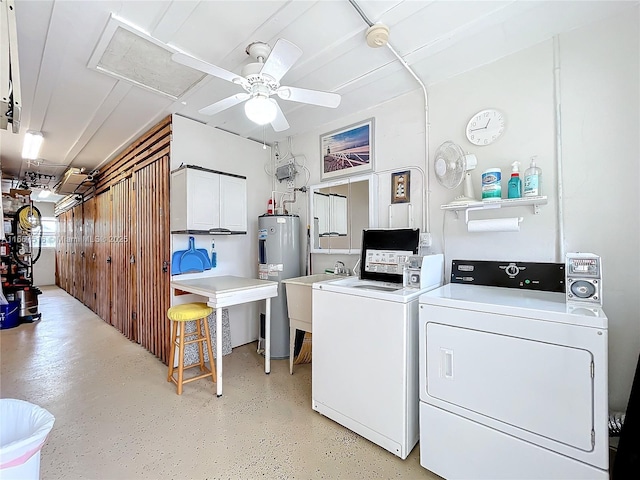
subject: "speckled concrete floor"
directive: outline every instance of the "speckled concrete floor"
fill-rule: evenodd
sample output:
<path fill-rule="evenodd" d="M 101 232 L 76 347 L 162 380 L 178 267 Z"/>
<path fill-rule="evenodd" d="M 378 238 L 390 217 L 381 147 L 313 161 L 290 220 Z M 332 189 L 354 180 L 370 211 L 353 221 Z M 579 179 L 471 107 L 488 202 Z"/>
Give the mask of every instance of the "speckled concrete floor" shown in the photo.
<path fill-rule="evenodd" d="M 76 300 L 58 288 L 45 286 L 39 302 L 42 321 L 0 331 L 1 397 L 23 399 L 46 408 L 56 417 L 55 425 L 41 453 L 41 479 L 339 479 L 439 479 L 419 465 L 419 447 L 404 461 L 311 409 L 311 364 L 296 366 L 293 377 L 288 371 L 288 360 L 272 360 L 272 374 L 264 375 L 262 358 L 255 353 L 256 343 L 235 348 L 232 354 L 224 357 L 224 396 L 215 397 L 215 385 L 207 379 L 187 384 L 182 397 L 175 394 L 175 385 L 166 381 L 167 367 L 140 346 L 129 341 Z"/>

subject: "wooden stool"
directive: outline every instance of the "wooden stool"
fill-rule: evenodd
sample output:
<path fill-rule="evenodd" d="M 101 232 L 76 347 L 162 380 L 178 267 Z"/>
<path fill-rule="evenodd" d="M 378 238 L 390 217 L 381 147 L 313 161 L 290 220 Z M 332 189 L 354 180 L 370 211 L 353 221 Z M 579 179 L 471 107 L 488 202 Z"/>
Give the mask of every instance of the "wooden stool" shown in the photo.
<path fill-rule="evenodd" d="M 190 303 L 170 307 L 167 314 L 171 322 L 171 347 L 169 359 L 169 368 L 167 381 L 173 381 L 177 386 L 177 394 L 181 396 L 183 384 L 211 376 L 214 383 L 216 379 L 216 372 L 207 317 L 212 313 L 213 309 L 204 303 Z M 193 343 L 198 343 L 199 362 L 184 367 L 184 346 Z M 204 373 L 187 379 L 183 377 L 184 370 L 198 366 Z M 196 321 L 196 331 L 191 333 L 185 333 L 186 322 Z M 203 343 L 206 343 L 211 369 L 205 368 Z M 178 356 L 177 379 L 173 376 L 176 345 L 179 350 Z M 185 341 L 185 336 L 192 336 L 195 335 L 195 339 Z M 203 336 L 200 321 L 204 324 L 204 334 Z M 178 327 L 181 332 L 178 334 Z"/>

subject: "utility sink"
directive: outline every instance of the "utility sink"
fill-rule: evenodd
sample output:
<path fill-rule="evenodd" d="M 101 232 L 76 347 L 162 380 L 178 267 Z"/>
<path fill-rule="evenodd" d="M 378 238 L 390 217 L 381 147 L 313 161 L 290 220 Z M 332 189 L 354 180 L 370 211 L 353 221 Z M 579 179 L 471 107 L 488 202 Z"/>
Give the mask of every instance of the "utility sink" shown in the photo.
<path fill-rule="evenodd" d="M 294 278 L 286 279 L 281 282 L 285 284 L 289 318 L 307 322 L 309 323 L 309 329 L 304 331 L 311 331 L 311 307 L 312 283 L 341 278 L 339 276 L 331 274 L 315 274 L 313 275 L 303 276 Z"/>
<path fill-rule="evenodd" d="M 308 332 L 312 332 L 312 284 L 319 282 L 338 279 L 340 276 L 332 274 L 325 274 L 323 273 L 286 279 L 281 282 L 285 284 L 288 313 L 290 324 L 290 372 L 293 373 L 293 356 L 296 329 Z"/>

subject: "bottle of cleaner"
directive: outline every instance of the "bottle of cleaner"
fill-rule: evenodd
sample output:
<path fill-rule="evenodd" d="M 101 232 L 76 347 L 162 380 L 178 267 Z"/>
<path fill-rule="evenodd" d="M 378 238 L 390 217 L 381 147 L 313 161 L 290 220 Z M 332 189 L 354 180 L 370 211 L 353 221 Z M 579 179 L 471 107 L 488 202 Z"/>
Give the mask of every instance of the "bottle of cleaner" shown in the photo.
<path fill-rule="evenodd" d="M 217 254 L 215 248 L 215 244 L 214 240 L 212 240 L 211 247 L 211 267 L 214 268 L 216 267 L 217 263 Z"/>
<path fill-rule="evenodd" d="M 542 195 L 541 190 L 541 176 L 542 172 L 540 168 L 536 166 L 535 156 L 531 158 L 530 167 L 525 171 L 524 178 L 524 185 L 523 196 L 526 197 L 537 196 Z"/>
<path fill-rule="evenodd" d="M 482 174 L 482 200 L 490 200 L 501 199 L 502 192 L 501 189 L 501 168 L 492 168 L 485 170 Z"/>
<path fill-rule="evenodd" d="M 521 181 L 519 173 L 519 168 L 520 162 L 515 160 L 512 164 L 512 170 L 511 177 L 508 183 L 508 198 L 521 198 L 522 194 L 521 187 L 522 189 Z"/>

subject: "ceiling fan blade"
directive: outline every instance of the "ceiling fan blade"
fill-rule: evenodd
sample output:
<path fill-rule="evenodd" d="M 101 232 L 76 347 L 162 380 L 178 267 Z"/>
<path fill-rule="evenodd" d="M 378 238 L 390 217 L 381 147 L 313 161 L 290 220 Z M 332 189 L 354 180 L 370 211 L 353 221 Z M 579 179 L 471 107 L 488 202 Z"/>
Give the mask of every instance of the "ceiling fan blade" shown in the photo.
<path fill-rule="evenodd" d="M 272 99 L 271 100 L 276 106 L 276 115 L 275 119 L 271 123 L 271 125 L 276 132 L 287 130 L 290 126 L 277 102 Z"/>
<path fill-rule="evenodd" d="M 212 104 L 199 110 L 199 113 L 206 115 L 213 115 L 217 113 L 233 106 L 247 99 L 251 96 L 247 93 L 240 93 L 235 95 L 231 96 Z"/>
<path fill-rule="evenodd" d="M 312 90 L 286 86 L 287 87 L 281 87 L 277 90 L 277 94 L 281 99 L 292 101 L 310 104 L 332 108 L 336 108 L 341 103 L 341 97 L 339 94 L 321 91 Z"/>
<path fill-rule="evenodd" d="M 260 73 L 268 75 L 273 78 L 277 83 L 282 78 L 293 65 L 302 55 L 302 50 L 292 43 L 282 38 L 277 40 L 275 45 L 267 59 Z"/>
<path fill-rule="evenodd" d="M 248 84 L 245 79 L 234 73 L 220 67 L 216 66 L 182 53 L 174 53 L 172 56 L 172 61 L 197 70 L 222 79 L 245 86 L 244 83 Z"/>

